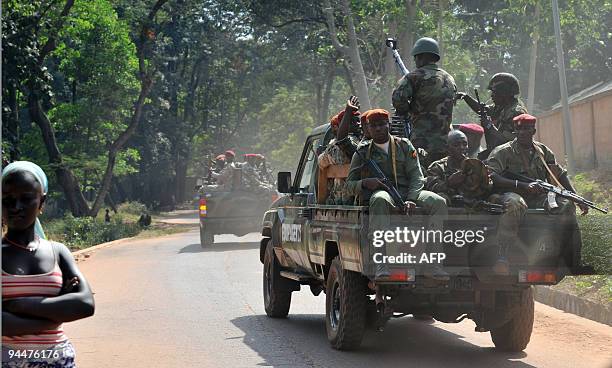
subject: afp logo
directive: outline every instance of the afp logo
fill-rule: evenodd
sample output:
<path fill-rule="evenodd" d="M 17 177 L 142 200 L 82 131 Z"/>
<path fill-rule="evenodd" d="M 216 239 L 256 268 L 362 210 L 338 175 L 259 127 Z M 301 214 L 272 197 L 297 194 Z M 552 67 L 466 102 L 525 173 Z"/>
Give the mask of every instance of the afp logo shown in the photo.
<path fill-rule="evenodd" d="M 282 224 L 282 241 L 285 242 L 301 242 L 301 234 L 302 230 L 300 224 Z"/>

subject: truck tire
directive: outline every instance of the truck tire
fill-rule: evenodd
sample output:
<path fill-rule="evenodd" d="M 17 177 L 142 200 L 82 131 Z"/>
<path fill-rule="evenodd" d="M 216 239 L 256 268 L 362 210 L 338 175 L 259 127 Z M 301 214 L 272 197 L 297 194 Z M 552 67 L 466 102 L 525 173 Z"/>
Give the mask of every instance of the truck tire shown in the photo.
<path fill-rule="evenodd" d="M 268 240 L 266 247 L 264 258 L 263 273 L 263 283 L 264 305 L 266 313 L 269 317 L 276 318 L 285 318 L 288 314 L 290 308 L 292 289 L 287 286 L 285 280 L 280 274 L 280 266 L 275 256 L 272 244 Z"/>
<path fill-rule="evenodd" d="M 531 287 L 523 291 L 520 300 L 520 305 L 517 306 L 517 310 L 512 319 L 500 327 L 491 330 L 490 332 L 493 342 L 497 349 L 509 352 L 519 352 L 525 349 L 529 342 L 533 327 L 534 317 L 534 301 L 533 288 Z"/>
<path fill-rule="evenodd" d="M 326 327 L 328 339 L 334 349 L 343 350 L 351 350 L 359 347 L 365 331 L 367 302 L 365 297 L 366 293 L 366 283 L 360 274 L 355 272 L 343 270 L 339 257 L 335 257 L 331 264 L 327 279 L 326 298 Z"/>
<path fill-rule="evenodd" d="M 202 248 L 206 248 L 212 246 L 214 243 L 214 234 L 210 230 L 206 230 L 206 228 L 201 226 L 200 227 L 200 243 Z"/>

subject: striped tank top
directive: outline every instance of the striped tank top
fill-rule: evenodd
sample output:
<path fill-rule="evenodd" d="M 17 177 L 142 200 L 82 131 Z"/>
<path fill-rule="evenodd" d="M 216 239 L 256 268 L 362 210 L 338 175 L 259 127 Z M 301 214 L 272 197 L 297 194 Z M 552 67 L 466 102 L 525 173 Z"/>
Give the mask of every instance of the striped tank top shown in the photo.
<path fill-rule="evenodd" d="M 63 283 L 62 273 L 57 260 L 57 252 L 53 248 L 53 253 L 55 258 L 53 270 L 44 274 L 30 275 L 16 275 L 10 274 L 2 270 L 2 299 L 3 301 L 15 298 L 33 296 L 51 297 L 58 296 L 61 291 Z M 57 328 L 52 330 L 42 331 L 38 334 L 34 335 L 2 336 L 2 345 L 17 346 L 21 348 L 25 346 L 34 346 L 38 347 L 55 345 L 68 340 L 63 331 L 62 325 L 59 323 Z M 40 238 L 39 248 L 46 247 L 54 248 L 51 242 Z"/>

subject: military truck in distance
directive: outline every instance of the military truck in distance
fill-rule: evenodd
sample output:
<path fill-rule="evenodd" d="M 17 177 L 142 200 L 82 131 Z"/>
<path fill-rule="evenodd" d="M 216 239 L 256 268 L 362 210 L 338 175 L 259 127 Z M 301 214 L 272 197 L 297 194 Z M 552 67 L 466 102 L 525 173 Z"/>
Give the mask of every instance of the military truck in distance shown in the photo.
<path fill-rule="evenodd" d="M 267 193 L 253 192 L 243 187 L 241 167 L 233 168 L 232 182 L 227 185 L 221 186 L 208 183 L 202 180 L 198 180 L 198 206 L 200 229 L 200 243 L 203 248 L 212 246 L 214 242 L 214 235 L 225 234 L 231 234 L 242 236 L 252 232 L 256 232 L 260 230 L 262 216 L 269 207 L 278 197 L 277 191 Z"/>
<path fill-rule="evenodd" d="M 446 258 L 442 266 L 450 275 L 450 281 L 439 281 L 416 274 L 414 267 L 408 264 L 390 264 L 390 279 L 377 283 L 385 296 L 387 306 L 382 316 L 376 309 L 372 284 L 374 272 L 371 258 L 375 250 L 368 241 L 368 206 L 325 205 L 324 182 L 327 177 L 347 177 L 348 167 L 338 167 L 320 171 L 316 157 L 332 138 L 328 124 L 316 128 L 307 139 L 293 181 L 289 172 L 278 173 L 278 192 L 287 194 L 274 203 L 264 215 L 259 257 L 263 265 L 263 298 L 267 316 L 274 318 L 285 318 L 289 312 L 292 292 L 300 290 L 301 286 L 308 286 L 316 297 L 322 290 L 327 294 L 325 315 L 327 336 L 333 348 L 343 350 L 358 348 L 367 326 L 376 325 L 381 321 L 410 314 L 417 316 L 430 316 L 443 323 L 457 323 L 468 317 L 474 321 L 478 332 L 489 331 L 496 348 L 505 351 L 521 351 L 527 346 L 532 332 L 534 313 L 534 298 L 532 285 L 550 285 L 558 283 L 567 275 L 581 273 L 580 260 L 581 239 L 578 228 L 560 228 L 557 220 L 537 209 L 529 209 L 520 237 L 524 247 L 513 247 L 508 255 L 512 270 L 510 276 L 497 276 L 490 271 L 499 250 L 495 241 L 498 215 L 480 213 L 466 208 L 450 208 L 445 228 L 487 228 L 486 242 L 475 246 L 468 244 L 462 247 L 445 246 Z M 392 226 L 418 226 L 418 216 L 401 216 L 392 217 Z"/>

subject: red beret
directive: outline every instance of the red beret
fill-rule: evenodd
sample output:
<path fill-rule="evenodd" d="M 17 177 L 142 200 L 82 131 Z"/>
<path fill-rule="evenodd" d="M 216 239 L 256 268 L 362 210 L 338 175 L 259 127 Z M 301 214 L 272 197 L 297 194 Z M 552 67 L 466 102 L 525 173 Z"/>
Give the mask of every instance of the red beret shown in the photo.
<path fill-rule="evenodd" d="M 214 159 L 216 160 L 220 160 L 225 161 L 226 159 L 225 155 L 221 154 L 219 155 Z"/>
<path fill-rule="evenodd" d="M 250 153 L 248 154 L 243 154 L 243 157 L 246 158 L 254 158 L 258 157 L 258 154 Z"/>
<path fill-rule="evenodd" d="M 368 112 L 367 118 L 367 122 L 370 123 L 374 121 L 376 121 L 383 120 L 388 122 L 390 116 L 389 112 L 383 109 L 373 109 Z"/>
<path fill-rule="evenodd" d="M 529 114 L 521 114 L 513 118 L 513 121 L 516 125 L 521 126 L 535 126 L 536 122 L 536 117 L 533 116 Z"/>
<path fill-rule="evenodd" d="M 331 118 L 330 122 L 332 126 L 339 126 L 340 121 L 338 113 Z"/>
<path fill-rule="evenodd" d="M 226 156 L 230 156 L 235 157 L 235 152 L 232 150 L 229 150 L 225 151 L 225 154 Z"/>
<path fill-rule="evenodd" d="M 482 126 L 478 124 L 474 123 L 465 123 L 459 125 L 459 130 L 467 134 L 471 133 L 474 134 L 482 135 L 484 134 L 484 130 Z"/>
<path fill-rule="evenodd" d="M 368 114 L 373 110 L 367 110 L 361 114 L 360 120 L 362 125 L 365 124 L 367 124 L 367 120 Z"/>

